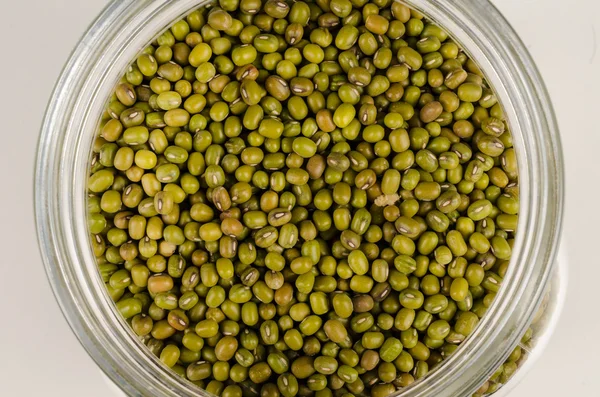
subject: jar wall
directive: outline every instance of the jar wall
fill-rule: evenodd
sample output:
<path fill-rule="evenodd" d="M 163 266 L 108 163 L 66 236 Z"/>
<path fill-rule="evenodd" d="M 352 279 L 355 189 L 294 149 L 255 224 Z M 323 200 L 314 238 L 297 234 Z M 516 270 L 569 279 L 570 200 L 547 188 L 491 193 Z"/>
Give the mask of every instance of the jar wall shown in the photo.
<path fill-rule="evenodd" d="M 528 372 L 535 364 L 549 342 L 562 312 L 565 301 L 568 282 L 568 259 L 566 243 L 563 238 L 560 244 L 559 252 L 556 259 L 554 272 L 541 305 L 531 322 L 528 332 L 531 332 L 531 339 L 525 342 L 521 341 L 518 345 L 521 349 L 521 357 L 517 361 L 516 371 L 510 379 L 506 382 L 496 382 L 501 384 L 493 395 L 496 397 L 504 397 L 509 395 L 519 384 L 522 379 L 526 376 Z"/>
<path fill-rule="evenodd" d="M 129 395 L 149 394 L 170 396 L 203 394 L 162 367 L 137 340 L 113 308 L 98 274 L 87 240 L 85 185 L 88 156 L 98 119 L 114 85 L 131 60 L 157 31 L 202 2 L 187 0 L 176 2 L 127 0 L 110 4 L 81 42 L 58 84 L 54 101 L 49 107 L 38 154 L 36 203 L 39 237 L 50 279 L 66 317 L 89 353 L 106 373 Z M 516 248 L 515 269 L 508 278 L 511 288 L 504 288 L 493 308 L 472 340 L 433 375 L 400 395 L 407 396 L 463 396 L 465 389 L 474 390 L 502 363 L 520 337 L 541 301 L 552 270 L 555 245 L 549 243 L 557 241 L 562 207 L 562 168 L 555 123 L 544 89 L 524 48 L 507 24 L 489 3 L 482 2 L 468 10 L 452 2 L 416 0 L 407 2 L 456 34 L 458 40 L 482 66 L 503 99 L 517 143 L 522 149 L 518 163 L 524 172 L 522 183 L 531 188 L 524 191 L 524 215 L 519 228 L 540 231 L 539 236 L 520 236 Z M 500 45 L 501 37 L 489 29 L 490 23 L 507 28 L 507 43 Z M 532 72 L 528 77 L 510 72 L 524 67 Z M 139 382 L 140 378 L 165 380 L 155 385 Z M 478 368 L 460 371 L 461 366 L 475 362 Z M 538 131 L 530 137 L 523 131 Z M 498 43 L 498 48 L 485 46 L 490 44 Z M 116 54 L 110 60 L 105 54 Z M 520 297 L 521 306 L 514 303 Z M 479 34 L 483 39 L 473 40 Z"/>

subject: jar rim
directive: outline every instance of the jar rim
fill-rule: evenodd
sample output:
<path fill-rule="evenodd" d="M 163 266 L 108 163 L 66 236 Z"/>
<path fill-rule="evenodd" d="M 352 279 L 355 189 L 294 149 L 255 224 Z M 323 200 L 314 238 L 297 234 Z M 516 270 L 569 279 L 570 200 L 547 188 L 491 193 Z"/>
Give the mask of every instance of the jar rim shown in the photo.
<path fill-rule="evenodd" d="M 39 244 L 48 277 L 64 315 L 81 343 L 103 371 L 129 395 L 147 394 L 167 396 L 192 395 L 209 396 L 163 366 L 141 343 L 116 311 L 100 277 L 89 242 L 85 188 L 89 153 L 102 111 L 112 89 L 132 59 L 159 32 L 192 9 L 211 2 L 194 0 L 112 0 L 80 40 L 57 83 L 42 126 L 37 152 L 35 179 L 35 211 Z M 554 266 L 562 221 L 564 194 L 563 162 L 557 124 L 546 88 L 528 51 L 510 25 L 489 1 L 467 2 L 432 0 L 404 0 L 408 4 L 448 30 L 465 51 L 477 62 L 502 104 L 511 129 L 519 166 L 521 212 L 510 269 L 495 301 L 473 334 L 429 376 L 395 395 L 406 397 L 424 397 L 434 395 L 441 397 L 461 396 L 478 388 L 504 360 L 519 340 L 540 303 Z M 162 379 L 148 383 L 147 379 Z"/>

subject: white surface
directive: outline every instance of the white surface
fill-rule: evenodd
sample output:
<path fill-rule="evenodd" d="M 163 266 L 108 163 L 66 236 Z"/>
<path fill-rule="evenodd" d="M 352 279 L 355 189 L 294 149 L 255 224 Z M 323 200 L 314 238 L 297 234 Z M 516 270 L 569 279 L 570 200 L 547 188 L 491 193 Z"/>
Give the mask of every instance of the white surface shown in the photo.
<path fill-rule="evenodd" d="M 33 160 L 41 118 L 53 85 L 68 55 L 82 33 L 107 1 L 101 0 L 41 0 L 15 1 L 1 0 L 0 35 L 2 39 L 0 62 L 1 155 L 0 226 L 0 297 L 2 304 L 0 326 L 0 395 L 14 397 L 43 395 L 47 397 L 109 397 L 114 396 L 93 363 L 68 328 L 50 291 L 37 249 L 33 219 L 32 188 Z M 597 310 L 597 291 L 600 272 L 597 250 L 600 214 L 598 210 L 600 155 L 599 107 L 600 77 L 600 3 L 595 0 L 498 0 L 497 4 L 521 35 L 535 58 L 552 95 L 562 131 L 567 170 L 567 207 L 565 233 L 569 247 L 571 267 L 566 309 L 549 347 L 528 377 L 511 395 L 515 397 L 538 396 L 598 396 L 600 385 L 597 360 L 600 355 L 600 317 Z"/>

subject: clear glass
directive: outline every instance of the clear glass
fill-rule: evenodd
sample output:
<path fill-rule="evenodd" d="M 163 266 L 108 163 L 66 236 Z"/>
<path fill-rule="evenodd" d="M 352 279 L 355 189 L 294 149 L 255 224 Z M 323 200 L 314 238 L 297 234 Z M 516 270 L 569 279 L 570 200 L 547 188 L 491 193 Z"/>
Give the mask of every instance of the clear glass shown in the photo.
<path fill-rule="evenodd" d="M 57 84 L 42 127 L 38 150 L 35 181 L 35 206 L 39 242 L 48 275 L 58 301 L 75 334 L 99 366 L 128 396 L 158 396 L 207 395 L 166 368 L 142 345 L 116 310 L 99 275 L 89 242 L 86 203 L 86 182 L 90 150 L 102 112 L 114 86 L 134 56 L 159 32 L 180 16 L 206 2 L 195 0 L 115 0 L 108 5 L 82 38 L 67 64 Z M 520 220 L 511 266 L 496 300 L 472 336 L 432 374 L 398 394 L 404 397 L 455 397 L 472 395 L 506 359 L 532 321 L 554 279 L 549 307 L 542 324 L 553 325 L 557 313 L 565 280 L 555 261 L 559 245 L 563 203 L 563 167 L 557 125 L 547 92 L 538 72 L 525 47 L 508 23 L 488 0 L 408 0 L 408 4 L 422 12 L 449 31 L 479 65 L 502 103 L 512 132 L 520 169 Z M 547 340 L 548 332 L 540 332 L 540 346 Z"/>

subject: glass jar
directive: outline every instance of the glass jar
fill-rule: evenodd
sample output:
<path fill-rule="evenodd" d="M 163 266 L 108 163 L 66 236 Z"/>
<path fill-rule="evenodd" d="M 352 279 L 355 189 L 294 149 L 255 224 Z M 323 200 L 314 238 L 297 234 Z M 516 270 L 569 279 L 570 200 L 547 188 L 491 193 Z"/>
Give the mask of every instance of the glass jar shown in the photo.
<path fill-rule="evenodd" d="M 134 57 L 161 31 L 173 21 L 206 2 L 195 0 L 114 0 L 104 10 L 81 40 L 67 64 L 57 84 L 42 127 L 38 150 L 35 181 L 35 207 L 39 241 L 49 279 L 65 316 L 83 345 L 102 370 L 129 396 L 158 396 L 207 395 L 162 365 L 137 338 L 119 314 L 107 293 L 90 246 L 87 223 L 86 184 L 91 147 L 103 109 L 115 85 Z M 536 321 L 535 339 L 524 349 L 530 357 L 519 368 L 527 368 L 546 342 L 555 323 L 564 294 L 566 261 L 555 261 L 560 244 L 563 202 L 563 166 L 557 125 L 547 92 L 536 68 L 524 45 L 501 14 L 488 1 L 408 0 L 409 4 L 449 31 L 466 52 L 477 62 L 502 104 L 513 135 L 520 171 L 520 220 L 511 266 L 497 298 L 474 333 L 459 349 L 428 376 L 398 394 L 404 397 L 435 397 L 469 396 L 485 383 L 510 354 L 532 322 Z M 542 303 L 546 309 L 541 316 L 536 314 Z M 521 370 L 513 379 L 517 380 L 527 371 Z M 503 387 L 500 395 L 510 388 Z"/>

